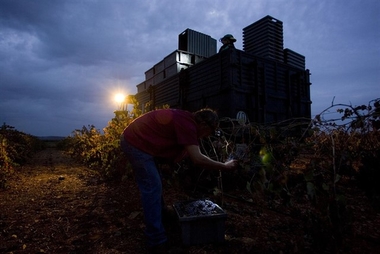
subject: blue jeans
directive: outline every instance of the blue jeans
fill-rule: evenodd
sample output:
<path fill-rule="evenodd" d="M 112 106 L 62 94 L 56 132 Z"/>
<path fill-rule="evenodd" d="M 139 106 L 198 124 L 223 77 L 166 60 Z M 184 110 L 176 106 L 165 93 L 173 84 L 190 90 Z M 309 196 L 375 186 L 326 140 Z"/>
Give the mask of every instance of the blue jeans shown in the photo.
<path fill-rule="evenodd" d="M 126 155 L 133 168 L 135 178 L 141 194 L 141 199 L 144 213 L 145 225 L 146 225 L 145 232 L 147 239 L 148 246 L 154 246 L 166 242 L 167 238 L 162 221 L 162 181 L 153 156 L 143 152 L 129 144 L 122 134 L 121 141 L 121 148 Z"/>

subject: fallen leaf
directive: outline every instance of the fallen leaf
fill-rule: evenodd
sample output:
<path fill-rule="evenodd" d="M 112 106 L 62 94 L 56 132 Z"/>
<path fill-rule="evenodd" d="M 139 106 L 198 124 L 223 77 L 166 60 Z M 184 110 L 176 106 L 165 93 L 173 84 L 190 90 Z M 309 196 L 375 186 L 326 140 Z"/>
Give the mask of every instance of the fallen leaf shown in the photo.
<path fill-rule="evenodd" d="M 135 211 L 131 213 L 128 218 L 130 219 L 134 219 L 141 213 L 139 211 Z"/>

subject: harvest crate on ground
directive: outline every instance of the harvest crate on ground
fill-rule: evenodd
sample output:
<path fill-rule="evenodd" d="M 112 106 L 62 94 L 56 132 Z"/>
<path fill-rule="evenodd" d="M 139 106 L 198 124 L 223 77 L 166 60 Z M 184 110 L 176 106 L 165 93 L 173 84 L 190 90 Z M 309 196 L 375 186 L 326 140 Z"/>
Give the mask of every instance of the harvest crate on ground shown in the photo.
<path fill-rule="evenodd" d="M 225 221 L 227 218 L 226 212 L 216 204 L 208 200 L 195 200 L 197 201 L 176 202 L 173 206 L 177 214 L 181 228 L 182 239 L 183 245 L 191 245 L 215 243 L 220 243 L 224 242 L 225 228 Z M 209 207 L 205 207 L 204 203 L 208 202 L 212 205 Z M 197 202 L 201 203 L 201 207 L 193 204 Z M 188 210 L 189 206 L 194 206 L 191 212 Z"/>

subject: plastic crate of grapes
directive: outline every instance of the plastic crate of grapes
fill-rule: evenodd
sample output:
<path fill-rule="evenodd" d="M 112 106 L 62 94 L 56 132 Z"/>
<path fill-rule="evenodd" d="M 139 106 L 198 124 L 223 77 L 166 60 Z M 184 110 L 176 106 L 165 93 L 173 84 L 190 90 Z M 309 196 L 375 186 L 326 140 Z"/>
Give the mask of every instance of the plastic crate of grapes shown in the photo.
<path fill-rule="evenodd" d="M 220 243 L 224 242 L 225 226 L 225 222 L 227 215 L 218 205 L 207 199 L 200 200 L 196 200 L 176 203 L 173 206 L 177 214 L 181 228 L 182 238 L 183 245 L 191 245 L 215 243 Z"/>

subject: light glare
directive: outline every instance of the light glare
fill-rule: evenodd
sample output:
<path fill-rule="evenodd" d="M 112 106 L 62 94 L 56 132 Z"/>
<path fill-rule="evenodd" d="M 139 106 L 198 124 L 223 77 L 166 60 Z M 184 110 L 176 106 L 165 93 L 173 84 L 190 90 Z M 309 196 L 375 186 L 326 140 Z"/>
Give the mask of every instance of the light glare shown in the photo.
<path fill-rule="evenodd" d="M 115 95 L 114 99 L 117 103 L 121 103 L 124 102 L 125 98 L 125 95 L 120 93 L 119 93 Z"/>

